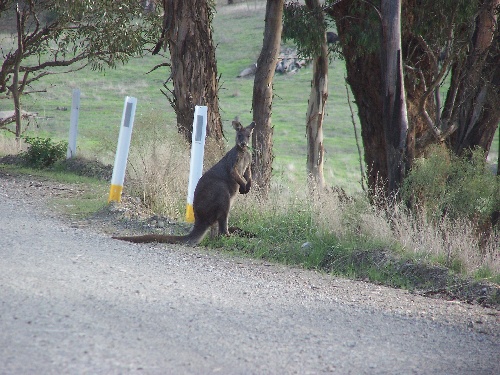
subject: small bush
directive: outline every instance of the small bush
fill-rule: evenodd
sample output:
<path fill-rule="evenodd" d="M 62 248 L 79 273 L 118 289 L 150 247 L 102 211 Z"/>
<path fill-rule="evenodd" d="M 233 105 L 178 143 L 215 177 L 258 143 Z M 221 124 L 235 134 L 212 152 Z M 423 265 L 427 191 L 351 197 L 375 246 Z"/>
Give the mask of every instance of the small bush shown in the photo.
<path fill-rule="evenodd" d="M 487 227 L 494 212 L 500 206 L 500 179 L 488 170 L 483 151 L 479 149 L 474 151 L 468 156 L 459 158 L 453 155 L 448 151 L 440 148 L 434 148 L 427 158 L 420 159 L 415 162 L 414 167 L 404 182 L 402 191 L 403 199 L 410 202 L 413 208 L 418 208 L 430 220 L 436 222 L 440 220 L 445 216 L 451 219 L 468 219 L 480 228 Z"/>
<path fill-rule="evenodd" d="M 64 159 L 66 155 L 67 147 L 68 143 L 63 141 L 55 142 L 50 138 L 32 137 L 24 137 L 24 141 L 29 145 L 27 151 L 22 153 L 22 157 L 27 166 L 39 169 L 47 168 L 50 167 L 59 160 Z"/>

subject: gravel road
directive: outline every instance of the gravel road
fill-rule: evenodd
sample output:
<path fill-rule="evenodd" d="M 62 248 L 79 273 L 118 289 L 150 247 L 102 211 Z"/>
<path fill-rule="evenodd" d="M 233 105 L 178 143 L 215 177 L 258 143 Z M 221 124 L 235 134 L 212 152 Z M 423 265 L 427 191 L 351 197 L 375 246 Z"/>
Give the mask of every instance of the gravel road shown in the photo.
<path fill-rule="evenodd" d="M 43 183 L 35 185 L 0 176 L 0 374 L 264 374 L 500 374 L 500 317 L 498 311 L 462 303 L 426 298 L 403 291 L 284 266 L 237 258 L 200 248 L 158 245 L 138 245 L 114 240 L 94 226 L 80 227 L 54 213 L 44 200 Z"/>

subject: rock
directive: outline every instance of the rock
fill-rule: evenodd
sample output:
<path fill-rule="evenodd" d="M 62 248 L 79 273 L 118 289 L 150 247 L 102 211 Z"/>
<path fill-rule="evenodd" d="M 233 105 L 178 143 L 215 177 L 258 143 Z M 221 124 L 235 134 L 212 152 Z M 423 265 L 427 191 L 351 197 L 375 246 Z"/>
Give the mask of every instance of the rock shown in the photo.
<path fill-rule="evenodd" d="M 250 76 L 255 74 L 257 67 L 257 63 L 254 63 L 243 70 L 237 77 L 241 78 L 244 77 Z"/>

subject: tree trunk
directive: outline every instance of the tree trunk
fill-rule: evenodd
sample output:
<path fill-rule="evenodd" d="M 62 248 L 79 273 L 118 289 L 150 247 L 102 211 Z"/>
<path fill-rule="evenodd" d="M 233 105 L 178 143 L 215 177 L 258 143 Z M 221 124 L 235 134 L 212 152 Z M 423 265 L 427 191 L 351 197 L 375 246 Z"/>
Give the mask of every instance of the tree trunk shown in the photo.
<path fill-rule="evenodd" d="M 169 99 L 177 115 L 177 124 L 179 132 L 184 135 L 187 141 L 191 142 L 194 111 L 196 105 L 203 105 L 208 107 L 208 114 L 207 137 L 213 141 L 213 147 L 219 150 L 218 155 L 224 151 L 224 141 L 218 101 L 218 82 L 215 52 L 212 37 L 211 23 L 213 11 L 207 0 L 163 0 L 165 15 L 164 30 L 171 57 L 171 74 L 173 85 L 173 97 Z"/>
<path fill-rule="evenodd" d="M 272 171 L 273 151 L 272 153 L 273 139 L 272 141 L 273 129 L 271 123 L 273 92 L 273 87 L 272 83 L 276 65 L 280 50 L 280 46 L 282 27 L 282 17 L 284 0 L 267 0 L 263 46 L 257 62 L 257 67 L 254 82 L 252 105 L 253 111 L 253 118 L 256 124 L 253 134 L 252 141 L 254 152 L 254 161 L 252 171 L 253 179 L 264 195 L 269 191 Z"/>
<path fill-rule="evenodd" d="M 497 22 L 497 10 L 500 5 L 500 0 L 486 0 L 480 9 L 476 21 L 476 25 L 471 44 L 472 48 L 468 54 L 465 62 L 461 67 L 454 70 L 453 74 L 460 78 L 456 80 L 458 87 L 458 100 L 459 106 L 449 111 L 456 113 L 457 120 L 457 131 L 450 137 L 450 146 L 457 155 L 461 155 L 465 151 L 479 146 L 488 153 L 492 143 L 494 135 L 500 121 L 500 35 Z"/>
<path fill-rule="evenodd" d="M 19 8 L 19 4 L 17 4 L 16 9 L 17 42 L 18 46 L 18 52 L 16 55 L 16 59 L 14 68 L 13 79 L 12 84 L 9 89 L 12 95 L 14 104 L 15 130 L 15 136 L 18 149 L 20 145 L 20 139 L 22 132 L 22 124 L 21 105 L 20 98 L 22 89 L 19 82 L 19 77 L 21 60 L 24 53 L 23 33 L 24 27 L 24 17 Z"/>
<path fill-rule="evenodd" d="M 498 149 L 497 164 L 497 168 L 496 175 L 499 176 L 500 176 L 500 133 L 498 137 L 499 140 L 498 145 Z"/>
<path fill-rule="evenodd" d="M 388 189 L 387 193 L 391 196 L 395 196 L 404 179 L 406 168 L 405 161 L 408 124 L 406 112 L 406 105 L 401 54 L 401 0 L 382 0 L 381 6 L 382 20 L 382 52 L 381 57 L 382 61 L 383 111 L 383 121 L 386 146 L 388 174 Z"/>
<path fill-rule="evenodd" d="M 416 12 L 418 2 L 407 0 L 403 3 L 403 23 L 406 32 L 402 35 L 402 56 L 404 65 L 411 68 L 406 69 L 405 81 L 408 118 L 408 134 L 406 146 L 407 163 L 423 154 L 429 144 L 446 141 L 449 148 L 459 155 L 467 149 L 479 146 L 488 152 L 500 119 L 500 63 L 500 45 L 495 8 L 500 4 L 500 0 L 483 0 L 478 6 L 478 14 L 475 20 L 475 33 L 468 43 L 466 56 L 462 55 L 464 41 L 468 41 L 467 23 L 462 23 L 462 28 L 456 29 L 452 15 L 443 11 L 442 21 L 450 23 L 440 29 L 450 32 L 444 52 L 448 53 L 441 62 L 439 54 L 444 50 L 433 50 L 431 46 L 436 46 L 436 33 L 426 33 L 427 42 L 413 25 L 426 24 L 426 20 L 416 19 L 426 12 Z M 384 109 L 382 93 L 380 55 L 374 30 L 379 26 L 379 19 L 375 5 L 371 2 L 341 1 L 326 10 L 336 23 L 347 71 L 347 80 L 352 90 L 358 110 L 367 168 L 369 192 L 374 193 L 388 190 L 383 182 L 389 179 L 385 135 L 382 116 Z M 450 85 L 442 111 L 435 95 L 435 91 L 446 77 L 449 66 L 452 66 Z M 451 52 L 447 50 L 452 41 L 458 43 Z M 359 39 L 370 40 L 360 48 Z M 457 42 L 454 38 L 459 32 L 461 37 Z M 459 4 L 454 7 L 454 13 L 459 8 Z"/>
<path fill-rule="evenodd" d="M 324 159 L 323 132 L 323 122 L 325 114 L 325 107 L 328 96 L 328 53 L 325 33 L 321 47 L 321 54 L 315 57 L 313 63 L 313 78 L 311 82 L 311 90 L 309 98 L 306 119 L 307 153 L 307 170 L 309 187 L 311 191 L 317 189 L 321 191 L 325 184 L 323 171 Z M 321 5 L 319 0 L 306 0 L 306 5 L 309 10 L 319 9 Z M 318 22 L 322 24 L 324 22 L 322 12 L 318 12 Z"/>
<path fill-rule="evenodd" d="M 347 82 L 351 88 L 358 111 L 361 128 L 361 133 L 364 149 L 364 159 L 367 169 L 367 178 L 369 195 L 373 196 L 386 191 L 387 171 L 387 161 L 385 140 L 382 116 L 383 101 L 380 92 L 382 71 L 379 51 L 360 51 L 356 38 L 346 38 L 354 27 L 363 30 L 366 26 L 363 21 L 368 13 L 374 10 L 368 2 L 358 2 L 357 13 L 353 14 L 350 2 L 337 2 L 335 7 L 328 11 L 335 21 L 346 66 L 347 74 Z"/>

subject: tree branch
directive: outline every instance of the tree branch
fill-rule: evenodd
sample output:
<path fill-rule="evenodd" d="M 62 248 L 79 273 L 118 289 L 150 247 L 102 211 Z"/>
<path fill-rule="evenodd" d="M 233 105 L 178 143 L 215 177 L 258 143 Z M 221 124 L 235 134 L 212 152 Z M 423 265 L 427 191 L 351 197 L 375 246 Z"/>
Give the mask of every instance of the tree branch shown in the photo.
<path fill-rule="evenodd" d="M 356 144 L 358 152 L 359 161 L 359 165 L 361 177 L 361 181 L 362 190 L 366 192 L 366 190 L 364 182 L 366 178 L 365 171 L 364 173 L 362 154 L 358 136 L 354 114 L 352 107 L 350 98 L 348 85 L 346 76 L 345 78 L 345 85 L 347 97 L 347 100 L 351 114 L 351 118 L 354 130 Z"/>
<path fill-rule="evenodd" d="M 432 94 L 436 92 L 448 70 L 453 58 L 452 53 L 447 53 L 440 68 L 439 65 L 438 59 L 435 54 L 421 35 L 416 37 L 419 44 L 427 55 L 431 57 L 432 62 L 436 69 L 434 78 L 428 87 L 424 85 L 424 92 L 419 102 L 419 110 L 423 117 L 429 129 L 435 138 L 441 142 L 456 130 L 456 125 L 451 125 L 445 129 L 444 124 L 450 123 L 449 119 L 441 120 L 441 116 L 436 116 L 436 122 L 433 121 L 426 109 L 427 101 Z M 453 39 L 453 34 L 455 13 L 456 9 L 454 9 L 452 15 L 452 20 L 448 29 L 447 36 L 447 50 Z M 425 84 L 424 74 L 420 69 L 419 72 L 421 78 Z M 435 111 L 439 113 L 441 109 L 438 105 Z"/>
<path fill-rule="evenodd" d="M 171 66 L 171 64 L 166 62 L 159 64 L 155 66 L 149 71 L 145 74 L 148 74 L 162 67 L 167 67 Z"/>

